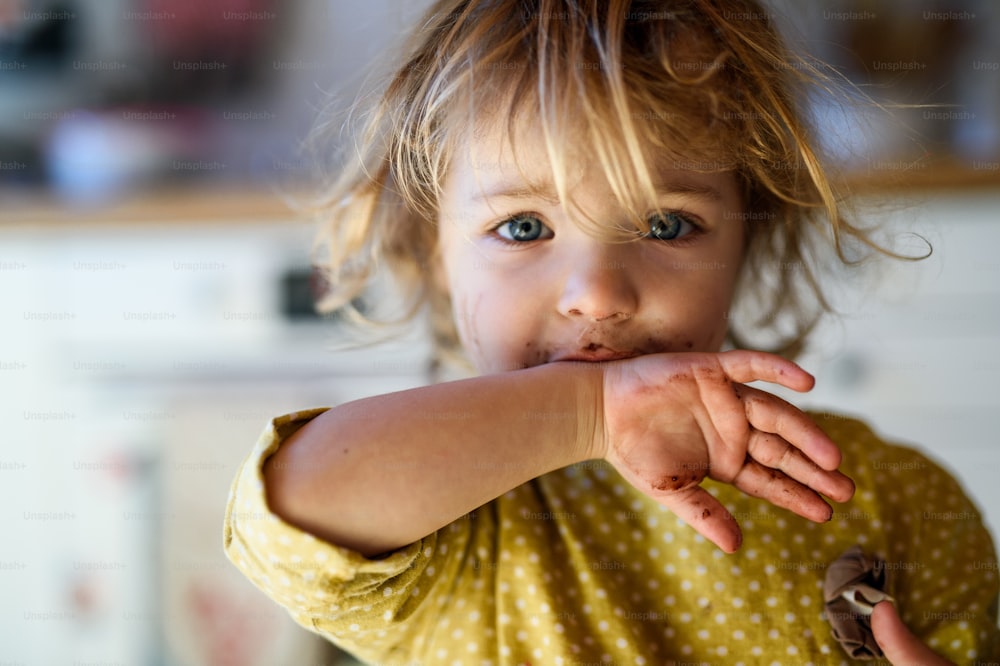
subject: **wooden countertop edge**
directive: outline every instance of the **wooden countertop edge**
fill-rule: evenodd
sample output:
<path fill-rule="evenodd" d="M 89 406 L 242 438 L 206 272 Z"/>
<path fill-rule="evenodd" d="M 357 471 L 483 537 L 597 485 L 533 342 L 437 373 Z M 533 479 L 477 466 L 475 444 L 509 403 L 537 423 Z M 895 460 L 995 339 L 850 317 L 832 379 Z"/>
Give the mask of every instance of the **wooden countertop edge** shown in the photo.
<path fill-rule="evenodd" d="M 22 194 L 11 197 L 0 190 L 0 197 L 4 202 L 0 209 L 0 227 L 35 225 L 69 225 L 152 223 L 221 223 L 225 224 L 291 222 L 309 222 L 312 218 L 303 210 L 307 197 L 298 193 L 280 194 L 243 190 L 184 189 L 137 192 L 117 201 L 94 203 L 74 203 L 39 194 Z"/>
<path fill-rule="evenodd" d="M 843 180 L 854 195 L 899 195 L 947 193 L 971 193 L 994 190 L 1000 190 L 1000 162 L 983 162 L 982 165 L 991 165 L 992 168 L 971 168 L 947 163 L 924 167 L 916 166 L 912 163 L 885 162 L 874 164 L 894 167 L 901 164 L 903 168 L 870 169 L 866 172 L 848 173 Z"/>
<path fill-rule="evenodd" d="M 303 192 L 279 193 L 241 189 L 184 188 L 138 192 L 118 201 L 87 205 L 61 201 L 48 195 L 14 190 L 0 191 L 0 227 L 47 225 L 68 226 L 101 224 L 160 223 L 194 224 L 209 223 L 229 224 L 289 222 L 311 223 L 314 219 L 304 210 L 309 196 Z M 843 181 L 854 196 L 896 196 L 991 192 L 1000 192 L 1000 170 L 936 167 L 901 171 L 888 170 L 849 174 Z"/>

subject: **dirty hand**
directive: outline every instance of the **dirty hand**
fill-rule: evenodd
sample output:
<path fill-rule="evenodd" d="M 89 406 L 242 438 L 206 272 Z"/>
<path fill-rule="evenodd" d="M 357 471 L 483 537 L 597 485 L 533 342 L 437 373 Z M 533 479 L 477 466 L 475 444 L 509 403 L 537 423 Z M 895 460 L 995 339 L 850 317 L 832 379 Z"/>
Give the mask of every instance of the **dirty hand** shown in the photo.
<path fill-rule="evenodd" d="M 813 377 L 793 363 L 772 354 L 743 350 L 718 353 L 686 353 L 654 354 L 606 364 L 603 377 L 603 430 L 598 436 L 598 451 L 637 489 L 658 501 L 727 553 L 738 550 L 742 538 L 740 528 L 725 508 L 699 484 L 706 477 L 731 484 L 743 491 L 820 523 L 829 520 L 833 511 L 820 494 L 842 503 L 853 495 L 853 482 L 837 470 L 842 458 L 838 448 L 805 413 L 780 398 L 743 383 L 755 381 L 773 382 L 797 391 L 809 391 L 814 383 Z"/>

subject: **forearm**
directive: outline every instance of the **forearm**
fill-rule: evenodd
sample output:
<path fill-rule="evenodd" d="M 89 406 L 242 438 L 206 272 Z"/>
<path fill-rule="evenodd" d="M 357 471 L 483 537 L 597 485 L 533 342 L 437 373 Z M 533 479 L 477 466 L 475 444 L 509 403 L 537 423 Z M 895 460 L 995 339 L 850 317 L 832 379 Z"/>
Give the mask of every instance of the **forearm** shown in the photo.
<path fill-rule="evenodd" d="M 600 368 L 593 366 L 555 363 L 527 370 L 515 371 L 373 397 L 339 406 L 316 417 L 288 439 L 263 467 L 270 507 L 285 520 L 327 540 L 369 555 L 390 551 L 421 538 L 532 478 L 590 457 L 594 435 L 602 425 Z"/>

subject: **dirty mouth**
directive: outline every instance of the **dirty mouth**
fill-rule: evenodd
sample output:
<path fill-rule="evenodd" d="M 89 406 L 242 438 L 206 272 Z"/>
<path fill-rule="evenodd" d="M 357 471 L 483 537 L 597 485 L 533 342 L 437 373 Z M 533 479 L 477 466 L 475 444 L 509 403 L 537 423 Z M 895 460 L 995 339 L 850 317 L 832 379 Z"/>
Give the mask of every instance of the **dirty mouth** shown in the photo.
<path fill-rule="evenodd" d="M 621 360 L 631 358 L 642 355 L 642 350 L 617 351 L 597 344 L 592 344 L 580 350 L 572 353 L 560 354 L 551 359 L 553 361 L 568 361 L 599 362 Z"/>

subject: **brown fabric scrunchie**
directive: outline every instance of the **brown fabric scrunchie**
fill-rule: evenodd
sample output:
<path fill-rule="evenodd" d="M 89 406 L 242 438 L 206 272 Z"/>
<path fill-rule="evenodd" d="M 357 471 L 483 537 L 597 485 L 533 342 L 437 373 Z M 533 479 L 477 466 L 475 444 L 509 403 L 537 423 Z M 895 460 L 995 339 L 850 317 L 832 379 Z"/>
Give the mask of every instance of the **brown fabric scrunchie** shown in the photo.
<path fill-rule="evenodd" d="M 827 567 L 824 588 L 824 598 L 827 619 L 832 627 L 832 634 L 851 658 L 864 660 L 882 658 L 883 654 L 876 642 L 871 630 L 870 617 L 876 603 L 884 600 L 895 601 L 885 592 L 887 584 L 887 572 L 884 560 L 868 556 L 856 544 Z"/>

